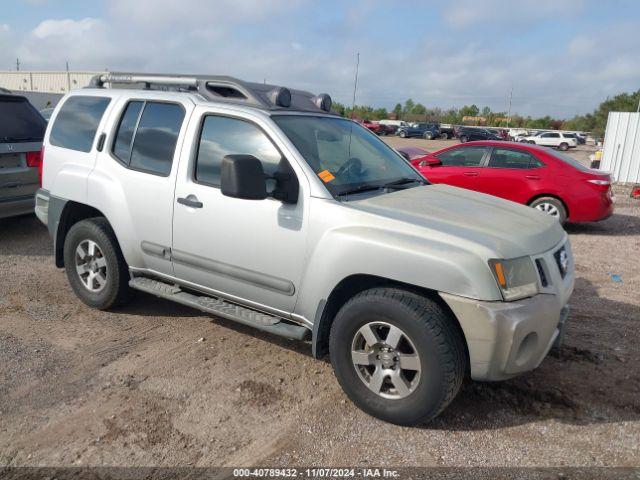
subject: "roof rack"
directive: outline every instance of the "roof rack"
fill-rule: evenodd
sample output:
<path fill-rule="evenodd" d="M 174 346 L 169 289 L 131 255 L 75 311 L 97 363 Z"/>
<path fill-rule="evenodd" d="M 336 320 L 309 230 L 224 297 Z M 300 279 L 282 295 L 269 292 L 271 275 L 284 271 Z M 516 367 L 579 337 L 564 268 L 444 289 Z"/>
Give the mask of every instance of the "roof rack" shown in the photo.
<path fill-rule="evenodd" d="M 97 75 L 92 78 L 89 85 L 90 88 L 104 88 L 106 83 L 112 88 L 135 88 L 149 90 L 185 91 L 197 93 L 209 100 L 229 103 L 246 105 L 265 110 L 288 110 L 331 113 L 332 100 L 328 94 L 314 95 L 306 91 L 289 89 L 285 87 L 258 83 L 246 82 L 229 76 L 158 74 L 130 73 L 111 72 L 101 75 Z"/>

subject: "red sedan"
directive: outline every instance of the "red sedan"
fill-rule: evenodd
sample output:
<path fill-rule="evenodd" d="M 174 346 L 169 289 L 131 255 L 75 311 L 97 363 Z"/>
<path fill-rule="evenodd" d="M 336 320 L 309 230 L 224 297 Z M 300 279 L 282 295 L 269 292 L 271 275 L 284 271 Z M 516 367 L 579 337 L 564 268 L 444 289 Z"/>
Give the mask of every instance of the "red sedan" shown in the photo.
<path fill-rule="evenodd" d="M 529 144 L 511 143 L 492 141 L 477 141 L 453 146 L 424 156 L 411 158 L 411 162 L 431 183 L 443 183 L 489 194 L 530 206 L 555 217 L 561 222 L 591 222 L 605 219 L 613 213 L 613 199 L 610 175 L 584 166 L 565 153 Z"/>

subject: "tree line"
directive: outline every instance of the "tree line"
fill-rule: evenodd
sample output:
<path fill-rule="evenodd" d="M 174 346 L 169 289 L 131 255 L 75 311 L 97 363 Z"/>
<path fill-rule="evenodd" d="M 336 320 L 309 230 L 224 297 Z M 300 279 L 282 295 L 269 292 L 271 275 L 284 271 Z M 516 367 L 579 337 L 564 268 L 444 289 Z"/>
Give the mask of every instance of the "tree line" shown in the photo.
<path fill-rule="evenodd" d="M 640 89 L 632 93 L 622 93 L 607 99 L 603 102 L 591 113 L 584 115 L 577 115 L 568 120 L 555 118 L 548 116 L 536 118 L 514 114 L 508 119 L 508 113 L 503 111 L 494 112 L 487 106 L 480 108 L 474 104 L 456 108 L 443 109 L 438 107 L 429 108 L 410 99 L 406 100 L 404 104 L 398 103 L 390 112 L 385 108 L 376 108 L 364 105 L 357 105 L 353 108 L 336 102 L 333 107 L 336 112 L 347 118 L 357 118 L 365 120 L 379 120 L 386 119 L 393 115 L 398 120 L 435 122 L 449 124 L 477 124 L 481 123 L 488 126 L 508 126 L 517 128 L 538 129 L 557 129 L 583 131 L 591 132 L 595 136 L 603 136 L 609 112 L 614 111 L 636 111 L 640 97 Z M 484 122 L 480 122 L 480 117 L 484 118 Z"/>

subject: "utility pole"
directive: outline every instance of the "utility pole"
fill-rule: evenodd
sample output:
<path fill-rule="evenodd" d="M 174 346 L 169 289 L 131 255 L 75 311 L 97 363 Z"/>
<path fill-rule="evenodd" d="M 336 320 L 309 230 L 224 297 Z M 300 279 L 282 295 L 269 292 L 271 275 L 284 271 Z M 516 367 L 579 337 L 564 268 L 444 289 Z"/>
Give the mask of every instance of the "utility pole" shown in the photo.
<path fill-rule="evenodd" d="M 510 124 L 511 111 L 512 103 L 513 88 L 511 88 L 509 100 L 508 114 L 507 121 L 507 128 L 509 128 Z"/>
<path fill-rule="evenodd" d="M 19 58 L 16 58 L 16 71 L 19 71 L 20 69 L 20 63 Z"/>
<path fill-rule="evenodd" d="M 352 118 L 353 120 L 356 97 L 357 84 L 358 80 L 359 64 L 359 51 L 357 54 L 357 58 L 355 76 L 353 95 L 352 105 L 351 120 Z"/>

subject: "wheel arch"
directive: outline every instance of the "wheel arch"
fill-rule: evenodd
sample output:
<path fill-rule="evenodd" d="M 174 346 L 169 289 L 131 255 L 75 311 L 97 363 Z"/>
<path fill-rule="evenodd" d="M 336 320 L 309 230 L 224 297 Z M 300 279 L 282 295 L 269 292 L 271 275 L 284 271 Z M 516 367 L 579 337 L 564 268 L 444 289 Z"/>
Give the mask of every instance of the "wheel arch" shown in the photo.
<path fill-rule="evenodd" d="M 568 205 L 559 195 L 550 193 L 538 193 L 528 200 L 526 204 L 527 206 L 531 206 L 532 203 L 538 199 L 545 197 L 553 198 L 557 200 L 562 204 L 565 209 L 566 213 L 566 219 L 568 220 L 570 217 L 570 210 Z"/>
<path fill-rule="evenodd" d="M 102 217 L 106 219 L 106 217 L 100 210 L 85 204 L 73 201 L 66 201 L 60 213 L 59 219 L 55 222 L 55 231 L 53 236 L 54 242 L 54 249 L 55 265 L 60 268 L 64 267 L 64 257 L 63 253 L 65 240 L 68 233 L 72 226 L 80 221 L 90 218 L 98 217 Z"/>
<path fill-rule="evenodd" d="M 448 305 L 440 296 L 437 291 L 430 289 L 386 278 L 368 274 L 354 274 L 343 279 L 333 289 L 327 299 L 323 299 L 318 306 L 314 320 L 312 335 L 312 351 L 315 358 L 323 358 L 329 351 L 329 336 L 334 319 L 341 307 L 350 299 L 359 293 L 372 288 L 382 287 L 395 288 L 415 293 L 425 297 L 435 302 L 448 313 L 464 341 L 464 346 L 466 353 L 466 358 L 469 359 L 467 340 L 463 330 L 456 316 Z"/>

